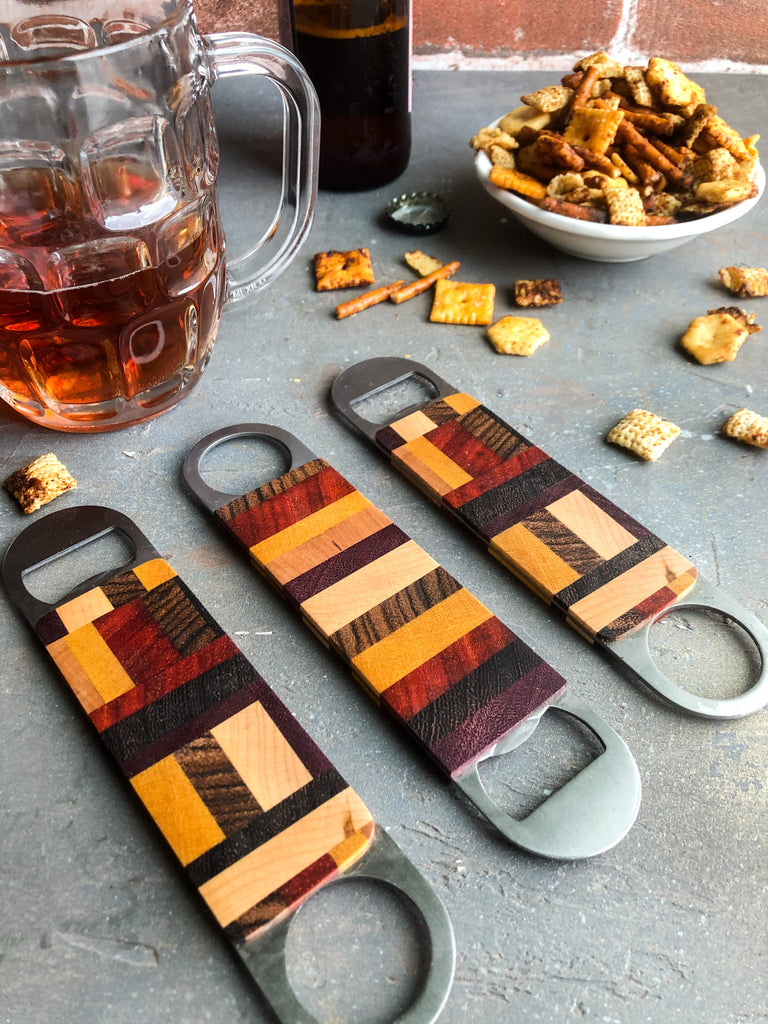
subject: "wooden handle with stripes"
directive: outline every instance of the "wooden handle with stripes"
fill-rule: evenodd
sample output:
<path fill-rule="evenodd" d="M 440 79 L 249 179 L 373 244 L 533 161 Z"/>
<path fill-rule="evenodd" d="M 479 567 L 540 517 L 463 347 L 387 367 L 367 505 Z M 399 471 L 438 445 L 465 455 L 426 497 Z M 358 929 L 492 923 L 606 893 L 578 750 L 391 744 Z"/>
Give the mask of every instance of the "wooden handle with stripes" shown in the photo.
<path fill-rule="evenodd" d="M 455 776 L 529 716 L 562 694 L 566 681 L 326 461 L 315 457 L 260 487 L 213 509 L 226 530 L 248 551 L 254 564 L 284 595 L 327 646 L 342 658 L 372 697 L 414 736 L 448 776 Z"/>
<path fill-rule="evenodd" d="M 234 643 L 164 559 L 154 556 L 101 581 L 73 598 L 32 618 L 34 629 L 76 697 L 222 928 L 235 943 L 249 939 L 362 856 L 371 841 L 374 825 L 370 812 Z M 12 547 L 14 552 L 37 549 L 31 530 L 56 531 L 57 512 L 24 531 Z M 69 518 L 88 507 L 64 510 Z"/>

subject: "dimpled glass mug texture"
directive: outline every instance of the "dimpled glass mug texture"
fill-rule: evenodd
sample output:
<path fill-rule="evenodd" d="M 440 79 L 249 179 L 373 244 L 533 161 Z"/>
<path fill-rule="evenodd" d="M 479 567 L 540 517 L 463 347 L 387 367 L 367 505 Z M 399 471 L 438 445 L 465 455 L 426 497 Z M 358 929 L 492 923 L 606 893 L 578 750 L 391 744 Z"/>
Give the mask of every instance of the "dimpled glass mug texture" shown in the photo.
<path fill-rule="evenodd" d="M 311 224 L 316 190 L 316 99 L 300 65 L 282 47 L 252 35 L 200 38 L 190 5 L 152 3 L 139 14 L 87 18 L 89 4 L 67 4 L 3 3 L 0 31 L 0 396 L 25 417 L 48 427 L 78 431 L 111 430 L 146 420 L 175 405 L 197 381 L 210 357 L 224 300 L 268 284 L 292 259 Z M 249 63 L 276 81 L 290 110 L 287 127 L 304 159 L 286 162 L 299 178 L 294 192 L 297 211 L 289 235 L 278 240 L 278 248 L 255 259 L 259 244 L 246 255 L 245 276 L 235 282 L 225 271 L 225 243 L 217 207 L 216 186 L 219 157 L 210 92 L 211 79 L 225 73 L 247 73 Z"/>

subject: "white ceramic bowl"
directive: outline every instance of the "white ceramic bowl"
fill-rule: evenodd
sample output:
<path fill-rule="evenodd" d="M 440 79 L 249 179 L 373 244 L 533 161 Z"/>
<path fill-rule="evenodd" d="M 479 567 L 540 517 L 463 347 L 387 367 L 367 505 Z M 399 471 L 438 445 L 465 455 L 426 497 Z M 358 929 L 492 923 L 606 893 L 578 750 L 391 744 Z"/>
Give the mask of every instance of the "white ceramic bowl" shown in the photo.
<path fill-rule="evenodd" d="M 630 227 L 581 221 L 543 210 L 518 195 L 495 186 L 488 180 L 492 163 L 484 152 L 479 151 L 475 159 L 475 166 L 478 177 L 488 193 L 509 210 L 531 231 L 558 249 L 571 255 L 599 262 L 629 262 L 643 259 L 672 249 L 692 239 L 730 224 L 748 213 L 760 199 L 765 188 L 765 173 L 760 163 L 756 165 L 754 180 L 758 187 L 758 195 L 719 212 L 676 224 L 642 227 Z"/>

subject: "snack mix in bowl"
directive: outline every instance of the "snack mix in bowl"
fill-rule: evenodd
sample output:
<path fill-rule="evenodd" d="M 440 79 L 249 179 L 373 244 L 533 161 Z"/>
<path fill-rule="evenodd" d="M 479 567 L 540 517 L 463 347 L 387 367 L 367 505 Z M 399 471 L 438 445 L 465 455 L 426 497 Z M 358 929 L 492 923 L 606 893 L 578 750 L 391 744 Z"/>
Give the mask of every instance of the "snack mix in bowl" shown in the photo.
<path fill-rule="evenodd" d="M 471 139 L 480 179 L 499 199 L 508 194 L 510 207 L 525 218 L 525 205 L 532 213 L 530 226 L 566 219 L 597 227 L 665 229 L 712 217 L 759 196 L 757 135 L 744 138 L 718 115 L 717 108 L 707 102 L 704 89 L 684 74 L 674 62 L 653 56 L 645 67 L 623 65 L 602 51 L 582 59 L 561 81 L 521 97 L 522 104 Z M 704 227 L 671 231 L 680 241 Z"/>

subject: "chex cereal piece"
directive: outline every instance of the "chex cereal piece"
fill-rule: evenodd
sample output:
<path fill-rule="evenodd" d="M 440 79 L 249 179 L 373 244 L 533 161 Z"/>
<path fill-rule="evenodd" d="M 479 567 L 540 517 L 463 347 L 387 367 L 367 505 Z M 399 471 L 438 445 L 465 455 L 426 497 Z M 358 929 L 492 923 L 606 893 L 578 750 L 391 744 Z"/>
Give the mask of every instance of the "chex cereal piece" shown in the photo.
<path fill-rule="evenodd" d="M 711 203 L 736 203 L 751 198 L 757 194 L 757 186 L 749 180 L 733 179 L 721 179 L 723 180 L 698 182 L 695 192 L 696 199 Z"/>
<path fill-rule="evenodd" d="M 469 141 L 472 148 L 476 150 L 489 150 L 492 146 L 497 146 L 507 150 L 518 148 L 518 143 L 516 139 L 508 133 L 496 126 L 488 126 L 483 128 Z"/>
<path fill-rule="evenodd" d="M 594 65 L 599 68 L 601 76 L 605 78 L 622 77 L 624 69 L 622 64 L 617 60 L 613 58 L 605 51 L 598 51 L 579 60 L 574 66 L 574 70 L 587 70 Z"/>
<path fill-rule="evenodd" d="M 636 189 L 628 188 L 624 189 L 612 187 L 605 187 L 603 191 L 608 209 L 610 223 L 615 225 L 632 226 L 644 226 L 646 222 L 646 216 L 642 198 Z"/>
<path fill-rule="evenodd" d="M 557 279 L 520 279 L 514 281 L 514 296 L 515 304 L 521 307 L 540 306 L 548 306 L 562 302 L 562 292 Z"/>
<path fill-rule="evenodd" d="M 48 453 L 17 470 L 5 479 L 4 486 L 17 500 L 26 514 L 33 513 L 43 505 L 64 493 L 77 487 L 77 482 L 53 453 Z"/>
<path fill-rule="evenodd" d="M 425 276 L 437 270 L 443 265 L 442 261 L 428 255 L 419 250 L 414 250 L 405 253 L 404 258 L 407 265 L 417 273 L 421 277 Z"/>
<path fill-rule="evenodd" d="M 644 67 L 624 66 L 624 76 L 635 103 L 640 106 L 653 107 L 654 103 L 652 93 L 646 79 Z"/>
<path fill-rule="evenodd" d="M 435 322 L 470 325 L 487 325 L 492 322 L 495 297 L 495 286 L 491 284 L 475 284 L 441 279 L 436 282 L 434 298 L 429 320 Z"/>
<path fill-rule="evenodd" d="M 719 275 L 725 287 L 739 297 L 758 297 L 768 295 L 768 270 L 761 267 L 745 268 L 731 266 L 719 269 Z"/>
<path fill-rule="evenodd" d="M 563 109 L 569 103 L 573 96 L 573 90 L 564 86 L 552 85 L 521 97 L 522 102 L 540 111 L 549 113 Z"/>
<path fill-rule="evenodd" d="M 741 346 L 749 335 L 749 330 L 730 314 L 718 312 L 696 317 L 689 325 L 681 340 L 682 345 L 700 364 L 707 365 L 735 360 Z"/>
<path fill-rule="evenodd" d="M 604 155 L 608 148 L 614 141 L 619 126 L 625 117 L 621 110 L 610 110 L 582 107 L 574 111 L 570 121 L 563 134 L 566 140 L 572 145 L 580 146 L 600 155 Z"/>
<path fill-rule="evenodd" d="M 487 336 L 496 351 L 502 354 L 529 356 L 550 339 L 550 335 L 538 318 L 534 318 L 511 316 L 504 316 L 487 330 Z"/>
<path fill-rule="evenodd" d="M 732 438 L 757 447 L 768 449 L 768 417 L 760 415 L 743 407 L 728 419 L 723 428 L 723 433 Z"/>
<path fill-rule="evenodd" d="M 314 265 L 317 291 L 322 291 L 361 286 L 374 283 L 375 279 L 369 250 L 366 247 L 347 251 L 330 251 L 314 254 Z"/>
<path fill-rule="evenodd" d="M 607 440 L 626 448 L 647 461 L 656 461 L 672 442 L 680 433 L 680 427 L 651 412 L 641 409 L 634 409 L 621 420 L 608 434 Z"/>

